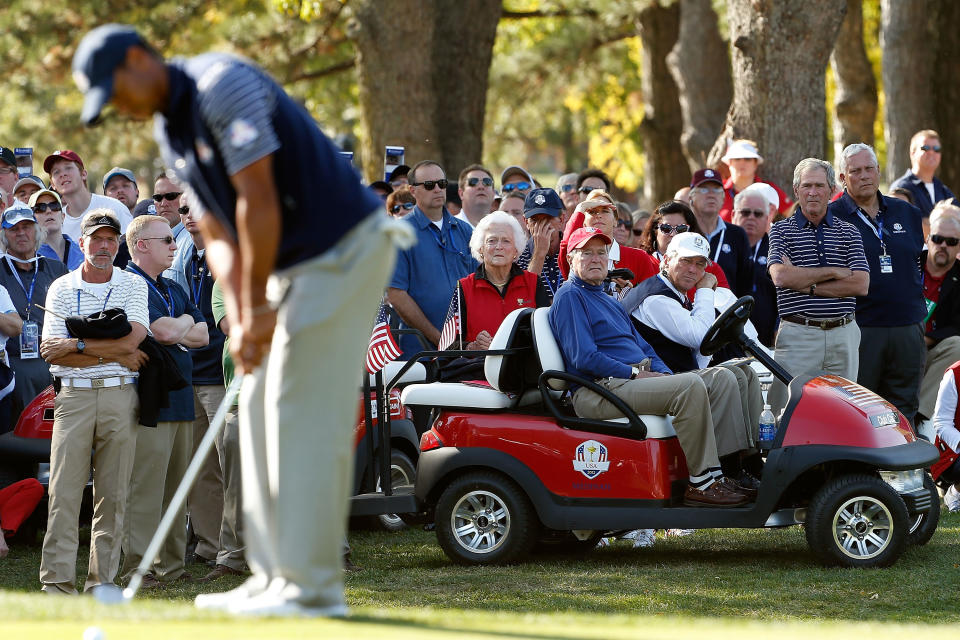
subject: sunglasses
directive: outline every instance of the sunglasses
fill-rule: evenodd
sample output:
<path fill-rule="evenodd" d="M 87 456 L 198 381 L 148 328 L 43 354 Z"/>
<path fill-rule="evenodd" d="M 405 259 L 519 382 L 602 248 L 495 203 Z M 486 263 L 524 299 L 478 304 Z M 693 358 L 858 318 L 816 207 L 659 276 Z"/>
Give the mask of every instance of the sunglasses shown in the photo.
<path fill-rule="evenodd" d="M 435 181 L 431 180 L 427 181 L 410 183 L 413 186 L 422 186 L 428 191 L 432 191 L 435 187 L 439 187 L 441 189 L 446 189 L 448 185 L 448 179 L 441 179 Z"/>
<path fill-rule="evenodd" d="M 43 213 L 48 210 L 52 212 L 58 212 L 62 210 L 62 205 L 57 202 L 52 202 L 48 203 L 40 203 L 36 204 L 33 208 L 34 213 Z"/>
<path fill-rule="evenodd" d="M 168 201 L 172 201 L 178 198 L 182 195 L 182 192 L 169 192 L 165 193 L 161 193 L 153 194 L 152 198 L 155 202 L 160 203 L 164 198 Z"/>
<path fill-rule="evenodd" d="M 941 145 L 921 145 L 919 148 L 923 151 L 933 151 L 938 153 L 941 152 Z M 949 245 L 952 246 L 954 245 Z"/>
<path fill-rule="evenodd" d="M 488 177 L 484 177 L 480 178 L 476 177 L 468 178 L 466 182 L 468 186 L 473 187 L 477 186 L 478 183 L 482 183 L 485 187 L 492 187 L 494 183 L 492 178 Z"/>
<path fill-rule="evenodd" d="M 930 241 L 937 245 L 941 244 L 945 244 L 950 247 L 957 246 L 960 242 L 960 238 L 944 236 L 940 235 L 930 235 Z"/>
<path fill-rule="evenodd" d="M 686 224 L 679 224 L 675 226 L 666 223 L 658 224 L 658 229 L 665 234 L 679 233 L 683 233 L 689 231 L 690 227 Z"/>
<path fill-rule="evenodd" d="M 397 204 L 391 207 L 391 213 L 400 213 L 401 209 L 406 210 L 411 210 L 415 207 L 415 203 L 404 203 L 400 204 Z"/>
<path fill-rule="evenodd" d="M 162 240 L 165 244 L 169 245 L 173 243 L 175 239 L 170 235 L 160 237 L 154 237 L 140 238 L 140 240 Z"/>
<path fill-rule="evenodd" d="M 529 189 L 533 186 L 528 182 L 524 181 L 522 182 L 507 184 L 502 186 L 502 192 L 509 193 L 515 190 L 525 191 Z"/>
<path fill-rule="evenodd" d="M 189 214 L 190 210 L 190 206 L 183 206 L 178 208 L 178 213 L 181 215 L 185 215 Z"/>
<path fill-rule="evenodd" d="M 619 220 L 617 224 L 619 228 L 631 229 L 632 228 L 632 224 L 622 220 Z"/>
<path fill-rule="evenodd" d="M 597 189 L 596 187 L 581 186 L 578 190 L 579 193 L 584 194 L 588 194 Z"/>
<path fill-rule="evenodd" d="M 570 183 L 566 184 L 565 184 L 560 187 L 560 191 L 564 193 L 568 193 L 575 190 L 576 188 L 575 184 Z"/>
<path fill-rule="evenodd" d="M 749 217 L 754 216 L 758 218 L 763 218 L 767 213 L 761 210 L 751 209 L 739 209 L 735 212 L 745 217 Z"/>

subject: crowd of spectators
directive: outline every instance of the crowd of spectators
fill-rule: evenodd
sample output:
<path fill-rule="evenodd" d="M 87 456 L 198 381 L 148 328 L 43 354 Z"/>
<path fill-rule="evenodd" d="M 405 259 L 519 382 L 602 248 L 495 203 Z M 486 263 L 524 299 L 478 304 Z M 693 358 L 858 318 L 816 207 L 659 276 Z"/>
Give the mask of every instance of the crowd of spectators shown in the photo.
<path fill-rule="evenodd" d="M 672 200 L 643 211 L 617 200 L 611 179 L 597 168 L 562 174 L 551 188 L 519 164 L 495 173 L 480 163 L 465 167 L 453 182 L 439 163 L 426 159 L 369 186 L 384 202 L 386 213 L 411 223 L 419 241 L 401 253 L 385 294 L 397 327 L 417 329 L 432 346 L 484 351 L 505 315 L 516 308 L 565 306 L 550 318 L 567 359 L 613 380 L 632 368 L 629 401 L 649 411 L 673 413 L 691 471 L 689 504 L 736 505 L 754 496 L 763 465 L 756 453 L 757 423 L 762 401 L 753 369 L 700 355 L 697 346 L 719 310 L 741 295 L 754 296 L 753 324 L 761 341 L 793 376 L 822 369 L 856 380 L 889 400 L 915 425 L 931 418 L 944 371 L 960 359 L 960 209 L 936 174 L 942 149 L 936 131 L 923 130 L 911 142 L 911 170 L 895 182 L 890 195 L 881 194 L 877 156 L 867 144 L 850 145 L 834 166 L 811 157 L 797 163 L 790 194 L 760 177 L 763 159 L 752 140 L 731 141 L 721 167 L 701 168 Z M 95 447 L 94 488 L 111 496 L 98 503 L 91 536 L 91 556 L 85 588 L 129 577 L 224 394 L 224 375 L 233 376 L 225 346 L 223 304 L 205 260 L 203 239 L 183 188 L 163 172 L 147 186 L 125 167 L 112 167 L 97 183 L 103 194 L 93 193 L 84 160 L 73 150 L 54 151 L 41 162 L 46 176 L 20 175 L 11 148 L 0 148 L 0 241 L 4 254 L 0 269 L 0 374 L 0 433 L 12 429 L 25 406 L 52 383 L 57 391 L 56 421 L 65 435 L 52 441 L 49 516 L 40 579 L 45 592 L 74 593 L 79 497 L 91 469 L 90 450 Z M 186 505 L 191 532 L 169 538 L 144 585 L 150 588 L 190 578 L 190 562 L 207 563 L 206 581 L 245 571 L 235 410 Z M 136 408 L 137 378 L 157 358 L 181 381 L 147 422 Z M 575 340 L 563 332 L 609 331 L 628 359 L 593 370 Z M 116 308 L 126 310 L 126 333 L 78 335 L 62 319 Z M 574 392 L 573 407 L 586 416 L 606 415 L 606 408 L 591 393 Z M 777 412 L 786 404 L 786 388 L 775 384 L 767 398 Z M 409 333 L 398 340 L 405 359 L 423 348 Z M 22 519 L 3 517 L 3 530 L 10 535 Z M 109 412 L 89 398 L 110 393 Z M 653 374 L 684 374 L 690 375 L 653 383 Z M 453 314 L 459 318 L 451 334 L 444 331 Z M 597 317 L 578 317 L 585 304 Z"/>

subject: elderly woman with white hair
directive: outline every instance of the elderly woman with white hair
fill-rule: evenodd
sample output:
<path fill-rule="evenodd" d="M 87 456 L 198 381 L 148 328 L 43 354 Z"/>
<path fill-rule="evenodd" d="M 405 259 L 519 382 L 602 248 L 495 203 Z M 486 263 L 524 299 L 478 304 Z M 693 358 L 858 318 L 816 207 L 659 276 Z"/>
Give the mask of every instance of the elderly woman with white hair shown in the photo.
<path fill-rule="evenodd" d="M 459 280 L 448 314 L 448 319 L 455 313 L 460 313 L 460 331 L 441 341 L 441 347 L 462 350 L 487 350 L 494 335 L 505 317 L 515 309 L 549 306 L 551 298 L 537 275 L 520 269 L 515 263 L 526 241 L 524 232 L 514 217 L 507 213 L 500 211 L 486 215 L 477 225 L 470 240 L 470 253 L 481 263 L 473 274 Z"/>

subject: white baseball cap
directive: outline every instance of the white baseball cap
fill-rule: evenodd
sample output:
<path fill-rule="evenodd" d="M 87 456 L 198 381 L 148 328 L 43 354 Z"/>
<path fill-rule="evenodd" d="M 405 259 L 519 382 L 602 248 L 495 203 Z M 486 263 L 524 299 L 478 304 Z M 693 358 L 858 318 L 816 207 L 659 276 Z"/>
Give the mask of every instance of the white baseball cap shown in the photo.
<path fill-rule="evenodd" d="M 767 201 L 768 205 L 772 205 L 778 209 L 780 205 L 780 197 L 776 190 L 769 184 L 762 182 L 756 182 L 743 189 L 742 193 L 755 193 L 762 196 Z"/>
<path fill-rule="evenodd" d="M 758 164 L 764 162 L 756 147 L 748 142 L 740 140 L 732 142 L 727 148 L 725 155 L 721 159 L 724 163 L 728 163 L 732 159 L 758 159 Z"/>
<path fill-rule="evenodd" d="M 690 232 L 684 232 L 673 237 L 668 246 L 667 253 L 673 254 L 674 253 L 682 257 L 704 257 L 710 263 L 710 245 L 706 238 L 698 233 Z"/>

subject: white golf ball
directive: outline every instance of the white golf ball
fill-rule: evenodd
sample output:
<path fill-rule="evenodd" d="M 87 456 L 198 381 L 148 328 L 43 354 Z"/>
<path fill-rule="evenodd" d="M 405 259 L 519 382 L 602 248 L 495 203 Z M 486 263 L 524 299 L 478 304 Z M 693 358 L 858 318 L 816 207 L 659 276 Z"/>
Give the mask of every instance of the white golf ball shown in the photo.
<path fill-rule="evenodd" d="M 96 626 L 91 626 L 86 628 L 82 636 L 83 640 L 106 640 L 106 635 L 100 627 Z"/>

